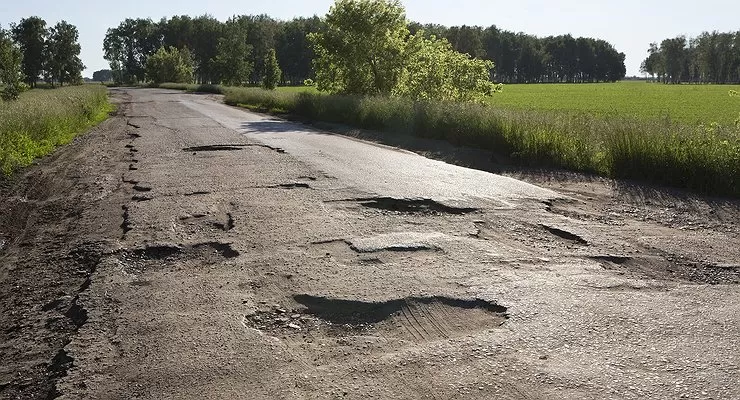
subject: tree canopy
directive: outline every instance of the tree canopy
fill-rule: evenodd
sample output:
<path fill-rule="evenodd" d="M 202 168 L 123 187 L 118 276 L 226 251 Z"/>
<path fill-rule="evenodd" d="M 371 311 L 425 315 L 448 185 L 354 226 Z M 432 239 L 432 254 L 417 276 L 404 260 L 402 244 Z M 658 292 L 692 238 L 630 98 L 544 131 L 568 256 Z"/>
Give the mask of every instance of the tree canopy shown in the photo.
<path fill-rule="evenodd" d="M 81 74 L 85 67 L 80 58 L 81 47 L 78 42 L 79 38 L 78 28 L 62 20 L 50 29 L 48 38 L 46 42 L 44 62 L 45 79 L 50 83 L 58 82 L 61 85 L 79 83 L 83 80 Z"/>
<path fill-rule="evenodd" d="M 92 78 L 93 81 L 104 82 L 109 82 L 113 80 L 113 75 L 111 70 L 109 69 L 102 69 L 104 70 L 99 70 L 94 72 Z"/>
<path fill-rule="evenodd" d="M 329 60 L 327 54 L 319 55 L 309 38 L 325 38 L 324 48 L 340 54 L 354 54 L 357 62 L 346 61 L 347 72 L 352 68 L 370 71 L 355 78 L 347 78 L 346 85 L 363 88 L 372 85 L 384 93 L 391 93 L 403 76 L 396 73 L 398 65 L 410 54 L 402 47 L 420 30 L 427 39 L 447 40 L 454 51 L 470 55 L 469 59 L 494 61 L 495 67 L 492 77 L 495 82 L 510 83 L 569 82 L 603 82 L 621 80 L 625 74 L 624 55 L 606 41 L 592 38 L 577 38 L 570 35 L 551 36 L 543 38 L 503 30 L 496 27 L 424 25 L 408 21 L 398 1 L 339 0 L 327 17 L 296 18 L 288 21 L 277 20 L 265 15 L 241 15 L 222 22 L 211 16 L 175 16 L 155 22 L 149 19 L 128 19 L 108 30 L 104 43 L 105 58 L 109 61 L 116 81 L 131 82 L 144 79 L 146 59 L 163 46 L 171 46 L 179 49 L 188 48 L 193 56 L 196 81 L 200 83 L 220 83 L 232 85 L 259 85 L 265 75 L 265 55 L 273 48 L 282 73 L 279 83 L 297 85 L 308 79 L 317 79 L 316 63 L 327 62 L 321 69 L 342 79 L 334 67 L 343 65 L 344 61 Z M 332 41 L 348 28 L 359 34 L 347 38 L 352 44 Z M 374 82 L 364 81 L 371 76 Z"/>
<path fill-rule="evenodd" d="M 324 29 L 308 36 L 316 55 L 314 63 L 318 88 L 331 93 L 408 96 L 416 99 L 471 100 L 491 93 L 494 89 L 489 77 L 494 62 L 474 59 L 470 55 L 457 52 L 447 40 L 419 31 L 415 35 L 410 35 L 404 9 L 398 0 L 337 0 L 326 16 Z"/>
<path fill-rule="evenodd" d="M 648 50 L 648 57 L 642 62 L 641 71 L 664 83 L 679 83 L 683 82 L 702 83 L 740 83 L 740 31 L 736 32 L 723 33 L 715 32 L 705 32 L 695 38 L 689 38 L 682 36 L 665 39 L 659 43 L 651 43 Z"/>
<path fill-rule="evenodd" d="M 155 83 L 173 82 L 178 83 L 191 83 L 193 80 L 193 63 L 191 55 L 187 48 L 180 50 L 175 47 L 163 46 L 158 49 L 157 52 L 147 59 L 146 70 L 146 76 Z"/>
<path fill-rule="evenodd" d="M 9 32 L 6 31 L 0 27 L 0 85 L 15 85 L 20 82 L 22 75 L 21 66 L 23 54 L 21 50 L 12 40 Z"/>
<path fill-rule="evenodd" d="M 48 31 L 46 27 L 46 22 L 41 18 L 33 16 L 28 18 L 23 19 L 17 24 L 12 26 L 12 32 L 13 38 L 23 52 L 23 61 L 22 68 L 26 83 L 30 86 L 34 87 L 42 72 L 44 67 L 45 50 Z"/>

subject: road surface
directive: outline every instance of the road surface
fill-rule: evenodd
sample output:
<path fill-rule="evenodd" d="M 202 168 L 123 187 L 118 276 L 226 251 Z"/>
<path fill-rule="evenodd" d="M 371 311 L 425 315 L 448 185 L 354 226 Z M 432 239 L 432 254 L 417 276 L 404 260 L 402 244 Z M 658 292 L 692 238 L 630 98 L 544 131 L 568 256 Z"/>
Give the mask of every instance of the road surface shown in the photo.
<path fill-rule="evenodd" d="M 625 196 L 617 186 L 597 180 L 532 183 L 443 163 L 403 150 L 318 131 L 304 125 L 225 106 L 215 97 L 155 89 L 121 89 L 112 92 L 119 105 L 118 115 L 0 187 L 5 210 L 0 211 L 0 294 L 3 300 L 0 384 L 1 398 L 178 399 L 735 399 L 740 398 L 740 234 L 738 203 L 645 190 Z"/>

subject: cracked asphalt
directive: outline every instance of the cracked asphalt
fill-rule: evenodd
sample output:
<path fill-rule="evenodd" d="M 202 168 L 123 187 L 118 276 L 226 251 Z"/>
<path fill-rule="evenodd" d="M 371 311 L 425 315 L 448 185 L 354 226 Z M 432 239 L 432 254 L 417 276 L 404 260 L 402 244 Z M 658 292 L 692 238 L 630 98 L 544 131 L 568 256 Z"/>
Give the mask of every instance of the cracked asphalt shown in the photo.
<path fill-rule="evenodd" d="M 740 399 L 740 207 L 737 201 L 701 197 L 646 188 L 626 190 L 614 182 L 573 176 L 557 179 L 521 174 L 498 175 L 429 159 L 409 151 L 318 130 L 309 126 L 222 105 L 218 97 L 155 89 L 115 89 L 111 94 L 119 106 L 117 116 L 0 186 L 0 262 L 1 334 L 0 398 L 125 399 L 554 399 Z"/>

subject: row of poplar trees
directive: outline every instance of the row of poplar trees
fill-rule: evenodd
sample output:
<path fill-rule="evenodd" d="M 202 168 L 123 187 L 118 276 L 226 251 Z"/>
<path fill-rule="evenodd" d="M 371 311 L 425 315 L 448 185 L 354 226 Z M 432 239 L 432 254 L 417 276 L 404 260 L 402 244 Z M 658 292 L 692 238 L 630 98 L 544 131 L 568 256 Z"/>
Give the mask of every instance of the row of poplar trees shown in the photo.
<path fill-rule="evenodd" d="M 287 21 L 276 20 L 266 15 L 234 17 L 223 23 L 211 16 L 205 15 L 200 17 L 178 16 L 156 22 L 149 19 L 127 19 L 115 28 L 109 29 L 104 42 L 105 57 L 111 64 L 115 81 L 127 82 L 145 79 L 147 58 L 162 47 L 187 48 L 194 60 L 195 80 L 199 83 L 222 83 L 232 85 L 255 85 L 261 83 L 266 73 L 265 61 L 270 50 L 274 50 L 281 70 L 280 84 L 300 84 L 306 79 L 315 77 L 312 63 L 316 55 L 306 35 L 323 31 L 326 23 L 320 17 L 298 18 Z M 491 78 L 502 83 L 571 82 L 596 82 L 617 81 L 625 76 L 624 54 L 619 52 L 608 42 L 591 38 L 575 38 L 569 35 L 540 38 L 530 35 L 502 30 L 496 27 L 423 25 L 412 22 L 407 26 L 411 35 L 422 29 L 426 34 L 446 39 L 452 44 L 453 49 L 476 58 L 493 61 L 496 66 Z"/>

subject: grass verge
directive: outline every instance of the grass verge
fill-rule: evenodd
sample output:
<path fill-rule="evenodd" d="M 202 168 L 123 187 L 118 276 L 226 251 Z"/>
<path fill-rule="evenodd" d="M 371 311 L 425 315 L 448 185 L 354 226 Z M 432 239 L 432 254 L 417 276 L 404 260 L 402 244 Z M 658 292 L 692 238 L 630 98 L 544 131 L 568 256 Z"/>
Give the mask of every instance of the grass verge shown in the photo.
<path fill-rule="evenodd" d="M 633 179 L 686 189 L 706 194 L 740 197 L 740 130 L 734 126 L 706 125 L 694 126 L 674 122 L 667 118 L 648 120 L 605 115 L 596 116 L 548 111 L 519 110 L 488 105 L 439 102 L 414 102 L 404 99 L 372 97 L 332 96 L 308 92 L 270 91 L 254 88 L 224 88 L 226 103 L 263 111 L 286 112 L 314 120 L 341 123 L 363 128 L 444 140 L 456 144 L 486 149 L 509 155 L 519 164 L 557 167 L 612 177 Z"/>
<path fill-rule="evenodd" d="M 0 102 L 0 173 L 8 175 L 18 168 L 31 164 L 34 159 L 51 153 L 56 147 L 68 143 L 80 133 L 106 119 L 113 106 L 108 102 L 107 89 L 104 85 L 82 85 L 49 90 L 33 90 L 22 94 L 19 100 L 11 102 Z"/>

